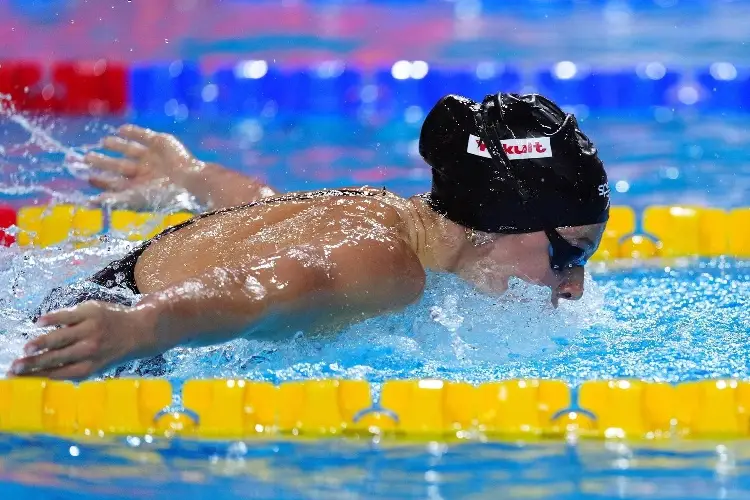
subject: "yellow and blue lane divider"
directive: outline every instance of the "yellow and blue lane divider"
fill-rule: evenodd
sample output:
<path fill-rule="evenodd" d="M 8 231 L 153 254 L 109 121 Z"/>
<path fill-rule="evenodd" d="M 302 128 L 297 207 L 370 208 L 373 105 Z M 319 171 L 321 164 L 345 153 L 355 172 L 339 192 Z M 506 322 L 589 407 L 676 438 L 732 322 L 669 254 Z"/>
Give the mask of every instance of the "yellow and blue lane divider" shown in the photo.
<path fill-rule="evenodd" d="M 648 206 L 639 217 L 631 207 L 613 205 L 601 245 L 593 257 L 593 261 L 609 261 L 621 259 L 645 260 L 654 258 L 711 257 L 728 256 L 743 259 L 750 259 L 750 207 L 729 210 L 691 206 Z M 183 212 L 164 214 L 126 210 L 105 211 L 101 209 L 64 205 L 21 207 L 15 215 L 16 243 L 23 247 L 47 247 L 70 243 L 78 247 L 89 245 L 101 235 L 106 234 L 137 242 L 149 238 L 166 228 L 193 217 L 193 213 Z"/>
<path fill-rule="evenodd" d="M 138 241 L 150 238 L 166 228 L 180 223 L 193 217 L 193 213 L 181 212 L 165 214 L 118 209 L 107 212 L 98 208 L 81 207 L 72 205 L 23 206 L 17 211 L 16 222 L 18 232 L 15 236 L 17 244 L 24 247 L 32 246 L 41 247 L 48 247 L 70 242 L 79 247 L 88 245 L 95 241 L 97 237 L 105 233 L 132 241 Z"/>
<path fill-rule="evenodd" d="M 364 380 L 308 380 L 279 383 L 224 379 L 190 380 L 184 383 L 179 397 L 174 396 L 170 382 L 163 379 L 113 379 L 75 383 L 32 378 L 0 379 L 0 432 L 54 435 L 77 439 L 139 435 L 217 440 L 232 439 L 355 437 L 380 437 L 411 440 L 458 439 L 504 440 L 511 439 L 556 439 L 585 438 L 599 439 L 662 440 L 680 438 L 747 438 L 750 434 L 750 382 L 732 379 L 704 380 L 675 384 L 629 380 L 589 381 L 573 388 L 560 380 L 519 379 L 475 384 L 437 380 L 392 380 L 382 383 L 378 400 L 373 397 L 373 386 Z"/>
<path fill-rule="evenodd" d="M 572 435 L 588 438 L 666 439 L 678 437 L 711 438 L 721 437 L 744 438 L 750 436 L 750 382 L 731 379 L 688 382 L 675 385 L 631 380 L 588 381 L 575 388 L 556 380 L 508 380 L 475 385 L 437 380 L 394 380 L 383 383 L 377 401 L 368 382 L 356 380 L 310 380 L 275 384 L 242 380 L 190 380 L 184 384 L 178 398 L 167 379 L 121 379 L 72 383 L 29 378 L 0 380 L 0 432 L 87 437 L 145 434 L 205 439 L 260 438 L 385 435 L 413 439 L 450 439 L 567 438 Z M 596 260 L 645 259 L 660 257 L 714 257 L 724 255 L 750 259 L 750 207 L 731 210 L 685 206 L 651 206 L 639 218 L 631 207 L 614 206 Z M 22 207 L 15 215 L 17 245 L 47 247 L 69 243 L 84 247 L 106 232 L 136 242 L 192 217 L 191 213 L 162 214 L 116 210 L 106 213 L 99 209 L 65 205 Z"/>

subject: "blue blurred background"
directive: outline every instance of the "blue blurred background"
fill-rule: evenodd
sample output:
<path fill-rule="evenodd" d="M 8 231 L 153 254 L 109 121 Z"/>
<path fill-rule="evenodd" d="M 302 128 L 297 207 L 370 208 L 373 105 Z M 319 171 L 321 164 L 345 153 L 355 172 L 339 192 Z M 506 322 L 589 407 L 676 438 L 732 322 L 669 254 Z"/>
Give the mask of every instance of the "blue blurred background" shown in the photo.
<path fill-rule="evenodd" d="M 384 185 L 405 195 L 428 189 L 430 174 L 416 151 L 421 119 L 440 96 L 454 92 L 477 100 L 494 91 L 542 92 L 577 114 L 585 131 L 594 139 L 607 165 L 615 202 L 640 208 L 655 203 L 711 205 L 729 208 L 746 204 L 750 193 L 746 121 L 750 94 L 750 52 L 747 48 L 750 2 L 737 0 L 535 0 L 501 1 L 461 0 L 132 0 L 10 0 L 0 3 L 0 60 L 26 60 L 47 65 L 60 60 L 117 61 L 127 66 L 128 111 L 125 117 L 57 121 L 53 135 L 67 145 L 94 143 L 106 129 L 95 125 L 134 121 L 179 135 L 200 158 L 219 161 L 289 190 L 346 184 Z M 28 156 L 6 154 L 1 165 L 10 185 L 49 181 L 52 190 L 88 189 L 85 184 L 54 171 L 60 156 L 49 155 L 51 178 L 45 178 L 45 168 L 28 168 Z M 3 189 L 20 204 L 47 194 Z"/>
<path fill-rule="evenodd" d="M 29 93 L 57 97 L 49 68 L 63 61 L 88 61 L 92 70 L 121 63 L 127 106 L 122 114 L 92 117 L 0 112 L 0 201 L 20 205 L 94 191 L 65 164 L 65 156 L 91 148 L 114 126 L 131 121 L 178 135 L 196 155 L 263 178 L 284 190 L 359 184 L 384 185 L 404 195 L 429 190 L 430 172 L 418 154 L 417 142 L 423 116 L 440 96 L 453 92 L 477 99 L 496 91 L 543 92 L 576 114 L 583 129 L 594 139 L 607 166 L 615 205 L 687 204 L 731 208 L 750 204 L 750 50 L 750 0 L 131 0 L 0 0 L 0 88 L 6 84 L 8 61 L 45 69 Z M 570 382 L 621 377 L 674 382 L 717 377 L 749 378 L 750 285 L 747 263 L 719 260 L 682 269 L 666 267 L 598 274 L 583 301 L 554 315 L 530 305 L 509 306 L 468 292 L 460 282 L 436 280 L 424 299 L 406 312 L 355 326 L 326 346 L 302 338 L 267 351 L 246 340 L 215 348 L 174 350 L 170 355 L 172 379 L 225 376 L 278 381 L 319 377 L 384 379 L 434 377 L 480 382 L 515 377 L 555 377 Z M 169 489 L 182 498 L 469 498 L 749 498 L 747 441 L 638 443 L 610 442 L 438 444 L 252 441 L 231 443 L 149 442 L 131 439 L 108 446 L 6 436 L 0 439 L 0 498 L 156 498 Z M 14 285 L 0 291 L 6 330 L 23 316 L 6 304 L 18 306 L 40 289 L 98 265 L 94 254 L 82 262 L 55 248 L 37 252 L 8 248 L 0 277 Z M 2 360 L 7 368 L 26 339 L 6 334 Z"/>

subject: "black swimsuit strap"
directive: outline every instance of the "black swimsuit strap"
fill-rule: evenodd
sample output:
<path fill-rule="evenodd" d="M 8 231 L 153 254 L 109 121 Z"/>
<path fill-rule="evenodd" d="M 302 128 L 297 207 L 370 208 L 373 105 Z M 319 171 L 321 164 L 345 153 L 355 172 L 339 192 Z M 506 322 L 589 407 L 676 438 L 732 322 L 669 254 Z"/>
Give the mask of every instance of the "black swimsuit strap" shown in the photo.
<path fill-rule="evenodd" d="M 259 206 L 291 201 L 304 201 L 323 197 L 346 196 L 369 196 L 382 195 L 386 193 L 385 189 L 376 191 L 367 191 L 363 189 L 353 189 L 343 188 L 341 189 L 324 189 L 306 192 L 297 192 L 266 198 L 243 204 L 202 213 L 186 221 L 166 229 L 151 239 L 144 242 L 141 245 L 144 251 L 150 244 L 164 236 L 170 234 L 195 222 L 201 219 L 211 216 L 243 209 Z"/>
<path fill-rule="evenodd" d="M 152 238 L 141 243 L 122 258 L 111 263 L 88 279 L 99 285 L 107 288 L 118 287 L 126 287 L 135 293 L 139 294 L 134 274 L 136 262 L 146 249 L 154 242 L 162 238 L 194 223 L 199 220 L 210 216 L 258 206 L 291 201 L 303 201 L 326 197 L 343 196 L 370 196 L 383 195 L 387 193 L 386 189 L 378 190 L 372 190 L 340 188 L 342 189 L 326 189 L 304 192 L 297 192 L 266 198 L 243 204 L 202 213 L 186 221 L 166 229 Z"/>

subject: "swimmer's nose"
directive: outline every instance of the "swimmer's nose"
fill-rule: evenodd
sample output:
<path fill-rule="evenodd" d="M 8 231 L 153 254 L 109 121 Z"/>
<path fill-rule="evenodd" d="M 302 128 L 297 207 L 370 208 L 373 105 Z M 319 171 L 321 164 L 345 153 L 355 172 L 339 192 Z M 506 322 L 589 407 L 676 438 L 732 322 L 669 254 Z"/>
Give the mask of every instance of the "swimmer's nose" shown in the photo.
<path fill-rule="evenodd" d="M 584 293 L 584 278 L 583 267 L 578 268 L 573 268 L 567 271 L 563 277 L 558 287 L 555 295 L 558 299 L 573 300 L 577 300 L 581 299 Z"/>

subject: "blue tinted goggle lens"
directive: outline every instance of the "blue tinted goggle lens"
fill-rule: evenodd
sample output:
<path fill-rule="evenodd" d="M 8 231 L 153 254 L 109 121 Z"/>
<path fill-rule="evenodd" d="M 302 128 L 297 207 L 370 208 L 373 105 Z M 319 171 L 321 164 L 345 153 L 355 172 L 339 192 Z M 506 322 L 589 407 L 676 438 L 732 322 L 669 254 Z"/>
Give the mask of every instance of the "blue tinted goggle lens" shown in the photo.
<path fill-rule="evenodd" d="M 563 238 L 557 231 L 553 230 L 544 230 L 550 242 L 549 253 L 550 265 L 553 270 L 559 270 L 573 267 L 584 266 L 587 262 L 589 257 L 584 249 L 573 245 Z"/>

